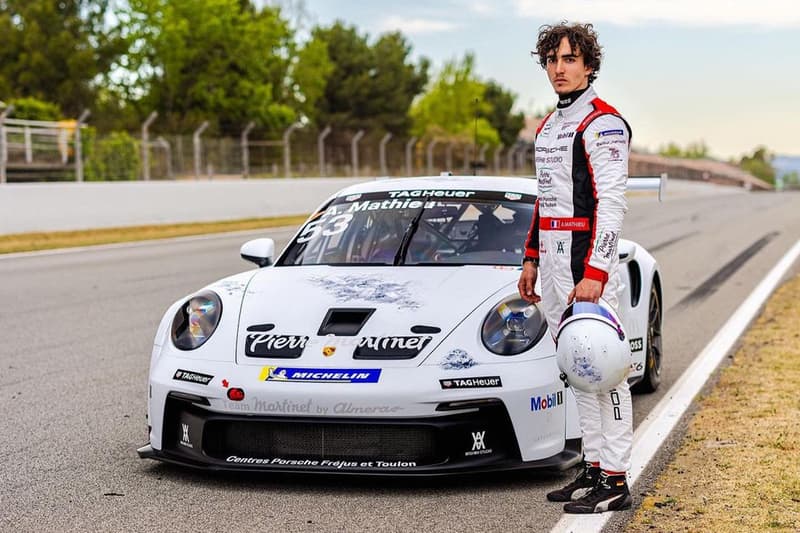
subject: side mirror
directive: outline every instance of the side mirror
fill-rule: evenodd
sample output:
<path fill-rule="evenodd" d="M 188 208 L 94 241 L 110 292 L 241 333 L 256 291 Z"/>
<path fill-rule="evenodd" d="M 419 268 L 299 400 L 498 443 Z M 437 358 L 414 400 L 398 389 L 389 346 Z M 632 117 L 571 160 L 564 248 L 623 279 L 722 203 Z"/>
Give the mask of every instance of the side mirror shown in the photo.
<path fill-rule="evenodd" d="M 275 245 L 274 240 L 270 238 L 259 238 L 247 242 L 242 245 L 240 251 L 241 256 L 244 260 L 252 262 L 261 267 L 269 266 L 273 263 Z"/>
<path fill-rule="evenodd" d="M 618 247 L 619 259 L 620 264 L 624 264 L 630 261 L 635 257 L 636 245 L 633 241 L 626 240 L 621 238 L 618 243 Z"/>

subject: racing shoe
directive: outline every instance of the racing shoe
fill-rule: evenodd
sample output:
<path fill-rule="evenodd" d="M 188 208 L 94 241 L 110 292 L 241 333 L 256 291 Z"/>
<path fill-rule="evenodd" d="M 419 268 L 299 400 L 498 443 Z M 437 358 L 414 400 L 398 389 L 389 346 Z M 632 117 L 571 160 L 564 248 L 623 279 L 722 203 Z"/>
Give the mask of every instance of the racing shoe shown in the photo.
<path fill-rule="evenodd" d="M 590 492 L 596 485 L 598 481 L 600 473 L 600 466 L 593 466 L 591 462 L 584 462 L 583 467 L 574 481 L 562 488 L 554 491 L 549 492 L 546 496 L 549 501 L 556 502 L 567 502 L 581 498 Z"/>
<path fill-rule="evenodd" d="M 632 499 L 626 480 L 625 474 L 611 475 L 601 471 L 599 481 L 593 490 L 578 500 L 570 502 L 564 505 L 565 513 L 582 514 L 599 513 L 607 511 L 625 510 L 631 507 Z"/>

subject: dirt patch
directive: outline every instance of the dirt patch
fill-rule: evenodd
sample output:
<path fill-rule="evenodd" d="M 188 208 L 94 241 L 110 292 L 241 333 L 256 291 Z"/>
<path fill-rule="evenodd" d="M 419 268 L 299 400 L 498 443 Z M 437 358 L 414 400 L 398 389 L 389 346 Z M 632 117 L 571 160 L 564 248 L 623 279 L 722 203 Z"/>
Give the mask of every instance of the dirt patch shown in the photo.
<path fill-rule="evenodd" d="M 800 532 L 800 276 L 781 287 L 769 301 L 764 311 L 745 337 L 730 366 L 723 370 L 718 383 L 707 397 L 698 400 L 699 407 L 672 462 L 659 477 L 654 490 L 646 497 L 627 528 L 628 532 Z"/>

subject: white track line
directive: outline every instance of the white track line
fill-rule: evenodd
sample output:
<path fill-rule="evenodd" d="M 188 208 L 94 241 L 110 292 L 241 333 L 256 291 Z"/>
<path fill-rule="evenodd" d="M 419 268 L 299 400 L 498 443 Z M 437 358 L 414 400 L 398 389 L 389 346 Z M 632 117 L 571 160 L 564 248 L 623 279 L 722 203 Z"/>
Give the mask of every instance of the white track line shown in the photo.
<path fill-rule="evenodd" d="M 739 338 L 759 312 L 765 302 L 776 288 L 800 254 L 800 240 L 780 260 L 730 318 L 637 428 L 634 435 L 629 481 L 632 486 L 669 435 L 701 389 L 722 360 L 731 350 Z M 599 533 L 614 513 L 607 512 L 593 515 L 563 515 L 550 533 Z"/>

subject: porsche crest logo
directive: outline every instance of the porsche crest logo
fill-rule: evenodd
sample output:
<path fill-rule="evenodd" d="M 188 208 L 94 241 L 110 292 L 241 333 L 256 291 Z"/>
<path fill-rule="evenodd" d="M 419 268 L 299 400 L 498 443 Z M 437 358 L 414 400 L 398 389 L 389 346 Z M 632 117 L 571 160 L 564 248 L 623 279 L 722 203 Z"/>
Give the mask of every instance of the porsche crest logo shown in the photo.
<path fill-rule="evenodd" d="M 334 355 L 336 348 L 335 346 L 324 346 L 322 349 L 322 353 L 325 357 L 329 357 Z"/>

